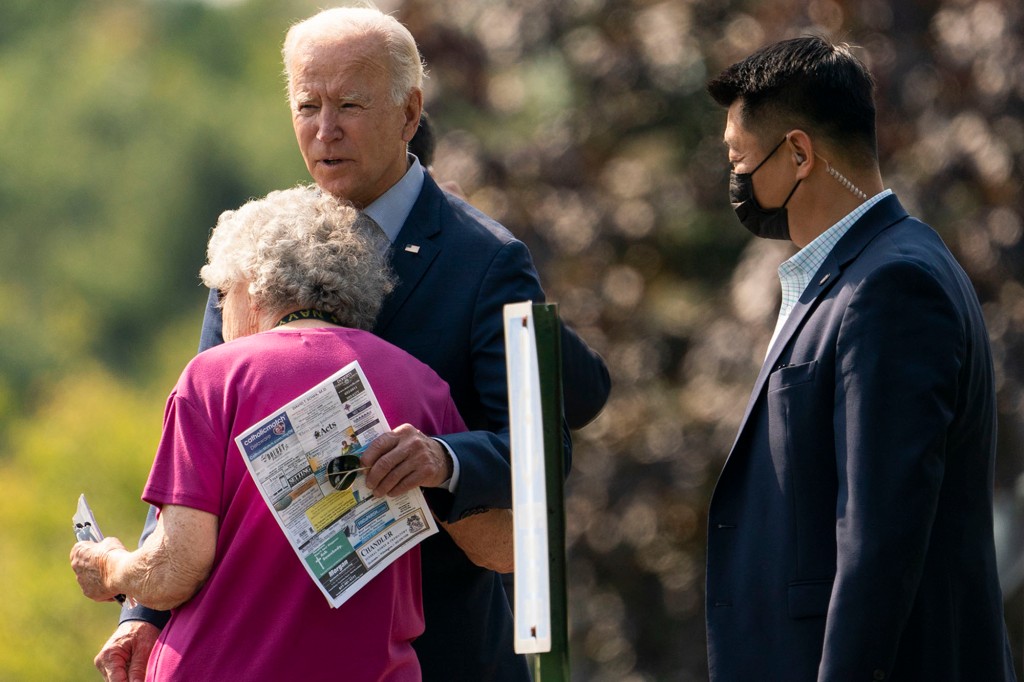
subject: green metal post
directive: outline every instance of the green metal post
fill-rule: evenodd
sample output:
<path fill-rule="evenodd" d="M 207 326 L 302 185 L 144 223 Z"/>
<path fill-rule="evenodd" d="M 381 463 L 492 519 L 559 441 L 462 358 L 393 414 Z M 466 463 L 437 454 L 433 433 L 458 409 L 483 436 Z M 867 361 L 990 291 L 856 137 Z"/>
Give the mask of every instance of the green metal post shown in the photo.
<path fill-rule="evenodd" d="M 533 314 L 537 347 L 544 439 L 550 598 L 551 651 L 538 654 L 534 660 L 534 682 L 568 682 L 570 677 L 567 606 L 564 495 L 565 457 L 563 441 L 563 421 L 561 352 L 560 348 L 561 334 L 556 304 L 533 304 Z"/>

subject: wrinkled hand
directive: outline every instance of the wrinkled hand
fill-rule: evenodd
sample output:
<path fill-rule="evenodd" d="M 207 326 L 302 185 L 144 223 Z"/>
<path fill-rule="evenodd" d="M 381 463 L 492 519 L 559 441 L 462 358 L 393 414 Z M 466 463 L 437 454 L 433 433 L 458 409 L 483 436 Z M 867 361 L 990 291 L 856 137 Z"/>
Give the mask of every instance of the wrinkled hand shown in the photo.
<path fill-rule="evenodd" d="M 126 621 L 119 626 L 107 641 L 94 659 L 94 663 L 106 682 L 144 682 L 147 665 L 151 652 L 160 633 L 160 629 L 153 625 L 144 621 Z"/>
<path fill-rule="evenodd" d="M 128 553 L 122 543 L 117 538 L 109 537 L 98 543 L 89 541 L 78 542 L 74 545 L 70 553 L 71 567 L 75 572 L 79 584 L 85 596 L 96 601 L 112 601 L 119 591 L 109 587 L 109 580 L 113 566 L 111 559 L 120 553 Z"/>
<path fill-rule="evenodd" d="M 427 487 L 438 487 L 451 477 L 453 465 L 449 454 L 441 444 L 408 424 L 402 424 L 392 431 L 381 435 L 372 442 L 361 456 L 362 464 L 369 467 L 366 476 L 366 483 L 376 497 L 381 497 L 403 494 L 418 486 Z"/>

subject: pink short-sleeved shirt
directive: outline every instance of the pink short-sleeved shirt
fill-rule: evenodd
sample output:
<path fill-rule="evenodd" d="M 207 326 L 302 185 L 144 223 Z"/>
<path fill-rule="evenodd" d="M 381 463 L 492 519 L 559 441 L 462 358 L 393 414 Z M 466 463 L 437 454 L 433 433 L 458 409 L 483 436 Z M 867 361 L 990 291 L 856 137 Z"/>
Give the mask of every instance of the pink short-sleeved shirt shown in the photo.
<path fill-rule="evenodd" d="M 192 599 L 174 611 L 150 657 L 147 680 L 331 680 L 404 682 L 421 678 L 412 642 L 424 629 L 418 548 L 399 559 L 341 607 L 333 610 L 309 577 L 263 501 L 233 440 L 236 435 L 354 360 L 359 361 L 391 427 L 408 422 L 430 436 L 466 430 L 444 383 L 431 369 L 403 351 L 364 331 L 332 327 L 312 329 L 278 330 L 245 337 L 201 353 L 187 366 L 166 405 L 163 434 L 142 499 L 154 505 L 182 505 L 216 514 L 219 522 L 215 560 L 209 579 Z"/>

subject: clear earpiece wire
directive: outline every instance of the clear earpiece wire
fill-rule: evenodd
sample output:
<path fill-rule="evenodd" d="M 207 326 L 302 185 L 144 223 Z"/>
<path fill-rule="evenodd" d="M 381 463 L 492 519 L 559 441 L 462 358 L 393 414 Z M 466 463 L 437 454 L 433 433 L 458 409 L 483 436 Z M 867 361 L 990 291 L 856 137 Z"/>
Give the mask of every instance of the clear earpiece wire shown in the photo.
<path fill-rule="evenodd" d="M 822 157 L 818 156 L 825 164 L 828 174 L 834 178 L 845 188 L 863 201 L 868 198 L 865 192 L 862 191 L 847 178 L 838 171 L 832 167 L 828 161 Z"/>

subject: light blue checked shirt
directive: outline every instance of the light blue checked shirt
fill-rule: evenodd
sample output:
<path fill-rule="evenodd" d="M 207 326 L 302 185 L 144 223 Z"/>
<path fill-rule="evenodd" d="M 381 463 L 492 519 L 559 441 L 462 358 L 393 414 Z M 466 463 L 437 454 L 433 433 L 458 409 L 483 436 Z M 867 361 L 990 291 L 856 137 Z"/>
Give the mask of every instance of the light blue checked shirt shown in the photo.
<path fill-rule="evenodd" d="M 767 346 L 770 351 L 796 303 L 809 284 L 812 277 L 818 270 L 834 247 L 858 219 L 880 200 L 892 194 L 892 189 L 886 189 L 867 200 L 780 265 L 778 269 L 782 293 L 782 300 L 778 318 L 771 341 Z"/>

